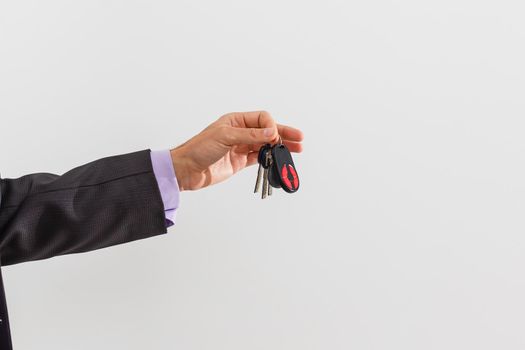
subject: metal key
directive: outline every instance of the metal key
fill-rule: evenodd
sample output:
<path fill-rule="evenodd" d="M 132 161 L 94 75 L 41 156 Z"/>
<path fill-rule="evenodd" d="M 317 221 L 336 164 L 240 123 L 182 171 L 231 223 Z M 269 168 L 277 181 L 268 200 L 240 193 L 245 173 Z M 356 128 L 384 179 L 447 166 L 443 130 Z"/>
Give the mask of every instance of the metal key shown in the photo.
<path fill-rule="evenodd" d="M 273 188 L 270 183 L 269 176 L 270 169 L 273 165 L 273 159 L 271 151 L 271 150 L 272 149 L 268 150 L 268 161 L 267 176 L 267 180 L 268 196 L 271 196 L 273 191 Z"/>
<path fill-rule="evenodd" d="M 255 186 L 254 193 L 257 193 L 259 191 L 260 187 L 261 179 L 263 172 L 263 168 L 261 163 L 259 163 L 257 177 Z"/>
<path fill-rule="evenodd" d="M 259 162 L 257 177 L 255 186 L 254 191 L 255 194 L 259 191 L 261 183 L 261 180 L 263 176 L 264 164 L 266 157 L 266 151 L 270 149 L 272 145 L 268 144 L 265 144 L 260 148 L 258 156 L 258 164 Z"/>
<path fill-rule="evenodd" d="M 269 186 L 268 179 L 268 173 L 269 169 L 268 165 L 269 161 L 268 159 L 269 155 L 268 151 L 266 151 L 263 167 L 264 168 L 263 173 L 263 184 L 262 195 L 262 199 L 264 199 L 267 197 L 268 191 L 268 184 Z"/>

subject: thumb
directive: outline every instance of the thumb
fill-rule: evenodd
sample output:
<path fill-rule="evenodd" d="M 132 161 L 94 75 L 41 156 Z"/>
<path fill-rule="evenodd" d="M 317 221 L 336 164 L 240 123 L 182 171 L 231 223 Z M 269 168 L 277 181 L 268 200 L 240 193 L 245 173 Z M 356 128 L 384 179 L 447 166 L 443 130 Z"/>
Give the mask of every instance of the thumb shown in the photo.
<path fill-rule="evenodd" d="M 277 127 L 263 128 L 248 128 L 228 127 L 224 132 L 224 138 L 229 145 L 242 144 L 249 144 L 268 143 L 276 139 L 278 135 Z"/>

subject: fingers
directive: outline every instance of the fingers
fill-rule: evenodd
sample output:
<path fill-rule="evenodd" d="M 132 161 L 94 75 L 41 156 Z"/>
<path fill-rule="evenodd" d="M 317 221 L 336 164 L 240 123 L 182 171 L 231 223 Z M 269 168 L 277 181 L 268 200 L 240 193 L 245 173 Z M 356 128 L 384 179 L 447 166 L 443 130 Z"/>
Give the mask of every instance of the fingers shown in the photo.
<path fill-rule="evenodd" d="M 226 119 L 230 125 L 234 127 L 245 128 L 271 128 L 275 130 L 274 135 L 275 140 L 278 138 L 277 131 L 277 126 L 275 122 L 268 111 L 250 111 L 248 112 L 237 112 L 228 114 L 222 117 Z"/>
<path fill-rule="evenodd" d="M 296 142 L 287 140 L 283 140 L 283 143 L 286 145 L 290 152 L 297 153 L 301 153 L 303 150 L 302 142 Z M 260 143 L 258 144 L 249 144 L 242 148 L 242 151 L 251 152 L 258 152 L 260 148 L 264 145 L 264 143 Z"/>
<path fill-rule="evenodd" d="M 228 146 L 232 146 L 242 144 L 259 144 L 271 142 L 276 136 L 276 129 L 272 128 L 265 128 L 261 129 L 257 128 L 243 128 L 226 126 L 218 129 L 218 139 Z"/>
<path fill-rule="evenodd" d="M 300 153 L 304 150 L 303 149 L 302 143 L 296 142 L 287 141 L 283 141 L 283 142 L 289 150 L 291 152 L 296 153 Z"/>
<path fill-rule="evenodd" d="M 228 133 L 232 137 L 227 143 L 232 146 L 231 142 L 236 142 L 241 144 L 274 143 L 278 141 L 280 136 L 291 152 L 302 152 L 302 147 L 300 143 L 304 138 L 302 131 L 287 125 L 276 124 L 271 115 L 266 111 L 252 111 L 248 112 L 243 112 L 231 113 L 223 116 L 223 120 L 227 120 L 229 125 L 235 129 L 240 129 L 235 131 L 229 130 Z M 274 131 L 270 136 L 268 134 L 272 128 Z M 267 129 L 266 134 L 262 131 L 256 130 Z M 246 131 L 241 131 L 244 127 Z M 295 143 L 287 143 L 287 141 Z"/>
<path fill-rule="evenodd" d="M 251 128 L 265 128 L 276 127 L 276 124 L 269 112 L 265 111 L 252 111 L 248 112 L 236 113 L 234 117 L 240 124 L 246 127 Z"/>
<path fill-rule="evenodd" d="M 279 124 L 277 125 L 278 129 L 278 132 L 282 139 L 296 142 L 300 142 L 304 140 L 304 135 L 301 130 L 288 126 Z"/>
<path fill-rule="evenodd" d="M 252 152 L 247 155 L 247 160 L 246 167 L 254 165 L 258 163 L 258 152 Z"/>
<path fill-rule="evenodd" d="M 227 114 L 223 116 L 223 120 L 227 120 L 230 125 L 235 127 L 258 128 L 268 128 L 277 126 L 279 135 L 284 139 L 286 139 L 297 142 L 302 141 L 304 137 L 302 132 L 298 129 L 286 125 L 276 124 L 269 112 L 263 110 L 261 111 L 237 112 Z"/>

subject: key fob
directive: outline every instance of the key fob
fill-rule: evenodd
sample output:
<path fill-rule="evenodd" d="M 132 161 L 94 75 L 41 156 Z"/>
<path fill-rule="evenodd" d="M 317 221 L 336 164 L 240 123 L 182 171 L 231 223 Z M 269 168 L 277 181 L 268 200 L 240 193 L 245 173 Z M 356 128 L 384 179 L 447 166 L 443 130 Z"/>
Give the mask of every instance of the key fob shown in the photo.
<path fill-rule="evenodd" d="M 272 172 L 277 173 L 273 175 L 275 176 L 270 176 L 270 178 L 275 177 L 283 190 L 289 193 L 295 193 L 299 188 L 299 180 L 297 172 L 290 152 L 287 147 L 283 144 L 278 144 L 272 147 L 273 163 Z"/>
<path fill-rule="evenodd" d="M 276 164 L 277 163 L 273 162 L 271 167 L 269 168 L 268 179 L 271 186 L 275 188 L 281 188 L 280 180 L 279 177 L 279 173 L 277 169 Z"/>

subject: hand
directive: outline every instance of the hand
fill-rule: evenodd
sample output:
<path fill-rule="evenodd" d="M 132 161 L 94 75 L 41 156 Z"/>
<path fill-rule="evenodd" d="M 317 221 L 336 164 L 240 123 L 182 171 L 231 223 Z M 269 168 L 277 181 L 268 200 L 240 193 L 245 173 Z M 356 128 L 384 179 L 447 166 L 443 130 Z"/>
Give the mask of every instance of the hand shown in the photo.
<path fill-rule="evenodd" d="M 256 164 L 259 148 L 266 143 L 274 144 L 279 141 L 279 136 L 291 152 L 302 152 L 303 133 L 297 129 L 287 126 L 277 124 L 267 111 L 255 111 L 253 112 L 235 112 L 224 115 L 201 132 L 183 144 L 170 151 L 180 191 L 200 189 L 220 182 L 225 180 L 246 167 Z"/>

